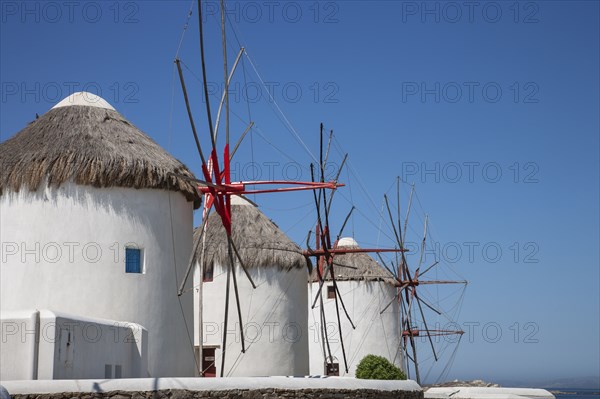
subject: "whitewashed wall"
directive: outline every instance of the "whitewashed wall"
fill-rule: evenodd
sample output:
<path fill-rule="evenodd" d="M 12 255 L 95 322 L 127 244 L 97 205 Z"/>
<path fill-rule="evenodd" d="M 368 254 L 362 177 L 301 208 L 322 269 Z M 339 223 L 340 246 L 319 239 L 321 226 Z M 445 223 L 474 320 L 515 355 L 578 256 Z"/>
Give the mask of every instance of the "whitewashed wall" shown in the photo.
<path fill-rule="evenodd" d="M 0 380 L 4 381 L 9 380 L 24 380 L 37 379 L 38 371 L 38 349 L 37 342 L 39 333 L 37 328 L 39 321 L 39 312 L 22 310 L 17 312 L 12 312 L 2 311 L 0 322 L 1 331 L 0 344 Z"/>
<path fill-rule="evenodd" d="M 245 354 L 241 353 L 240 329 L 235 302 L 235 297 L 232 284 L 230 294 L 230 304 L 228 322 L 228 337 L 225 364 L 225 376 L 275 376 L 288 375 L 303 376 L 308 374 L 309 361 L 308 356 L 307 311 L 306 305 L 307 299 L 306 283 L 308 278 L 307 268 L 295 269 L 288 272 L 275 267 L 256 268 L 248 270 L 257 286 L 254 290 L 241 268 L 237 267 L 236 272 L 240 295 L 243 320 L 246 336 L 247 350 Z M 203 345 L 218 347 L 216 354 L 217 376 L 220 372 L 222 356 L 221 350 L 224 314 L 226 279 L 226 268 L 216 264 L 213 282 L 202 283 L 203 297 Z M 195 286 L 199 286 L 199 273 L 195 273 Z M 196 322 L 196 342 L 199 342 L 199 328 Z M 195 290 L 197 303 L 199 293 Z"/>
<path fill-rule="evenodd" d="M 177 284 L 182 278 L 187 265 L 192 242 L 192 205 L 179 193 L 160 190 L 117 188 L 97 188 L 72 184 L 65 184 L 59 188 L 40 188 L 35 194 L 22 189 L 19 193 L 5 192 L 0 198 L 0 235 L 1 247 L 0 310 L 45 309 L 79 315 L 138 323 L 148 330 L 149 340 L 148 375 L 153 377 L 168 376 L 192 376 L 194 372 L 193 353 L 177 295 Z M 125 273 L 125 246 L 132 242 L 143 249 L 143 274 Z M 183 295 L 181 304 L 192 335 L 192 295 Z M 171 235 L 171 213 L 174 236 Z"/>
<path fill-rule="evenodd" d="M 2 329 L 2 339 L 0 343 L 0 379 L 4 381 L 8 380 L 55 379 L 78 379 L 103 378 L 107 376 L 105 366 L 110 365 L 111 373 L 109 377 L 119 377 L 115 373 L 117 366 L 121 367 L 120 378 L 132 378 L 141 377 L 143 370 L 147 370 L 147 347 L 148 335 L 146 330 L 138 324 L 99 319 L 87 318 L 73 315 L 59 314 L 46 310 L 24 310 L 16 312 L 3 312 L 0 322 Z"/>
<path fill-rule="evenodd" d="M 322 291 L 328 335 L 331 351 L 335 361 L 339 363 L 340 376 L 354 376 L 358 364 L 368 353 L 385 357 L 402 369 L 402 359 L 400 347 L 401 339 L 399 308 L 397 301 L 380 316 L 380 311 L 386 306 L 396 293 L 396 288 L 389 284 L 373 281 L 339 281 L 337 283 L 345 305 L 357 329 L 353 330 L 340 305 L 340 315 L 342 331 L 348 364 L 348 373 L 345 372 L 338 327 L 335 303 L 335 299 L 327 299 L 327 287 L 332 282 L 326 282 L 323 286 Z M 321 337 L 320 306 L 318 301 L 314 310 L 310 308 L 318 290 L 318 283 L 313 283 L 308 286 L 309 296 L 309 329 L 310 375 L 325 375 L 323 352 L 324 343 Z"/>

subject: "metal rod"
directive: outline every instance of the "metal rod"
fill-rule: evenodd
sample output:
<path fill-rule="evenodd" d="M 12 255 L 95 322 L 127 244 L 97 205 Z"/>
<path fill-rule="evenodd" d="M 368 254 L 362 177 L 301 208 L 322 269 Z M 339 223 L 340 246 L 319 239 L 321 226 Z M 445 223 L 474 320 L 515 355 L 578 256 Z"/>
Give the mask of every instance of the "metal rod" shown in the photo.
<path fill-rule="evenodd" d="M 313 190 L 313 196 L 315 203 L 317 214 L 317 232 L 320 234 L 317 234 L 317 241 L 321 238 L 321 244 L 325 255 L 326 247 L 326 243 L 322 233 L 323 231 L 320 210 L 320 190 L 319 193 L 319 198 L 317 198 L 316 190 Z M 312 305 L 312 310 L 316 306 L 316 302 L 321 297 L 321 293 L 322 287 L 324 283 L 324 279 L 319 269 L 319 264 L 320 260 L 317 257 L 317 267 L 319 279 L 319 289 Z M 311 162 L 310 166 L 311 174 L 311 180 L 314 181 L 314 166 Z M 328 262 L 328 268 L 331 266 Z"/>
<path fill-rule="evenodd" d="M 198 294 L 198 307 L 199 311 L 198 316 L 198 322 L 197 326 L 198 330 L 199 353 L 199 358 L 203 360 L 203 300 L 204 280 L 203 275 L 206 246 L 206 231 L 210 214 L 212 207 L 206 197 L 202 217 L 207 221 L 203 228 L 202 247 L 199 263 L 202 265 L 200 270 L 201 274 L 199 281 Z M 205 370 L 202 370 L 199 376 L 204 377 Z M 202 361 L 200 361 L 200 365 L 202 368 Z M 215 360 L 213 360 L 214 365 Z"/>
<path fill-rule="evenodd" d="M 409 198 L 409 202 L 408 204 L 407 211 L 405 219 L 404 227 L 403 236 L 406 237 L 406 233 L 408 221 L 409 216 L 411 208 L 413 195 L 415 188 L 414 184 L 413 183 L 411 190 Z"/>
<path fill-rule="evenodd" d="M 400 178 L 401 177 L 397 176 L 397 193 L 396 191 L 397 197 L 397 222 L 398 228 L 400 231 L 400 238 L 402 245 L 403 243 L 403 236 L 402 236 L 400 227 L 401 225 L 401 215 L 400 217 L 401 212 L 400 193 Z"/>
<path fill-rule="evenodd" d="M 194 265 L 195 255 L 200 244 L 200 242 L 204 234 L 204 228 L 206 225 L 208 218 L 204 218 L 198 238 L 193 245 L 192 251 L 189 258 L 188 265 L 184 278 L 179 288 L 178 292 L 178 296 L 182 295 L 190 273 Z M 202 265 L 199 266 L 202 267 Z"/>
<path fill-rule="evenodd" d="M 389 205 L 388 199 L 386 194 L 384 194 L 384 197 L 385 203 L 390 221 L 392 225 L 394 234 L 397 241 L 399 247 L 402 249 L 402 242 L 398 234 L 391 212 Z"/>
<path fill-rule="evenodd" d="M 326 244 L 322 247 L 327 250 L 331 248 L 331 244 L 329 228 L 329 208 L 327 204 L 327 196 L 323 188 L 320 191 L 320 197 L 322 194 L 323 200 L 323 205 L 325 217 L 325 230 L 322 235 L 322 239 L 326 239 Z M 320 181 L 323 185 L 324 181 L 324 175 L 323 152 L 323 125 L 321 122 L 320 129 L 320 170 L 321 174 L 320 177 Z M 329 261 L 327 253 L 326 257 Z"/>
<path fill-rule="evenodd" d="M 420 377 L 419 368 L 417 358 L 416 346 L 415 343 L 414 337 L 411 333 L 410 338 L 411 345 L 413 352 L 413 357 L 415 368 L 416 379 L 418 384 L 420 385 L 421 384 Z"/>
<path fill-rule="evenodd" d="M 320 162 L 319 160 L 320 165 L 321 177 L 320 181 L 323 182 L 324 180 L 324 173 L 323 168 L 324 170 L 323 163 L 323 129 L 324 127 L 322 122 L 320 125 Z"/>
<path fill-rule="evenodd" d="M 398 277 L 394 270 L 388 267 L 386 263 L 383 259 L 380 253 L 376 253 L 376 254 L 381 262 L 382 264 L 388 272 L 394 276 L 394 278 L 398 279 Z M 393 264 L 392 265 L 393 267 Z"/>
<path fill-rule="evenodd" d="M 460 281 L 440 280 L 426 280 L 424 281 L 420 281 L 419 280 L 418 285 L 430 285 L 437 284 L 435 285 L 442 284 L 464 284 L 464 285 L 468 284 L 468 281 L 464 280 Z"/>
<path fill-rule="evenodd" d="M 201 61 L 204 93 L 207 116 L 212 147 L 212 151 L 216 151 L 216 143 L 215 139 L 209 100 L 208 87 L 205 62 L 204 46 L 203 29 L 202 6 L 202 0 L 198 0 L 199 29 L 200 41 L 200 47 Z"/>
<path fill-rule="evenodd" d="M 236 304 L 238 316 L 238 320 L 240 325 L 241 343 L 242 350 L 240 351 L 244 354 L 246 350 L 245 348 L 244 329 L 244 325 L 243 325 L 241 308 L 239 294 L 235 269 L 235 262 L 233 257 L 232 248 L 232 242 L 229 236 L 228 252 L 229 260 L 230 260 L 231 272 L 233 278 L 233 282 Z M 225 329 L 224 333 L 226 334 L 227 332 Z"/>
<path fill-rule="evenodd" d="M 428 215 L 425 215 L 424 228 L 424 235 L 422 240 L 421 251 L 418 266 L 415 274 L 415 278 L 417 277 L 420 267 L 422 263 L 423 255 L 425 249 L 427 233 L 428 221 Z"/>
<path fill-rule="evenodd" d="M 320 304 L 320 308 L 322 323 L 323 334 L 324 334 L 326 345 L 327 350 L 328 358 L 331 363 L 333 362 L 333 358 L 329 341 L 329 338 L 327 334 L 327 324 L 325 316 L 324 307 L 324 303 L 322 298 L 321 296 Z M 327 364 L 328 363 L 327 359 L 325 359 Z"/>
<path fill-rule="evenodd" d="M 321 346 L 322 350 L 323 358 L 326 362 L 327 357 L 325 341 L 326 341 L 325 336 L 326 331 L 324 332 L 325 329 L 323 327 L 324 324 L 322 316 L 324 312 L 323 311 L 323 307 L 321 306 L 319 310 L 319 314 L 320 320 L 321 325 L 319 329 L 321 334 Z"/>
<path fill-rule="evenodd" d="M 203 154 L 201 146 L 196 129 L 192 114 L 188 96 L 181 67 L 179 59 L 176 59 L 175 62 L 177 66 L 180 81 L 183 93 L 187 111 L 190 123 L 194 137 L 197 149 L 201 158 L 202 164 L 206 164 L 205 158 Z"/>
<path fill-rule="evenodd" d="M 439 315 L 443 314 L 442 313 L 424 300 L 415 293 L 415 296 L 417 300 L 421 302 L 425 305 L 430 309 Z"/>
<path fill-rule="evenodd" d="M 340 342 L 342 351 L 346 375 L 348 372 L 348 367 L 343 337 L 341 322 L 339 309 L 338 302 L 338 295 L 336 295 L 335 298 L 336 313 L 338 325 L 338 329 L 340 337 Z M 334 284 L 334 288 L 336 286 L 335 279 L 333 280 Z M 332 279 L 333 277 L 333 272 L 332 274 Z"/>
<path fill-rule="evenodd" d="M 316 305 L 317 300 L 321 297 L 322 293 L 321 295 L 322 288 L 325 282 L 325 277 L 321 276 L 320 275 L 319 288 L 319 289 L 315 298 L 312 304 L 311 309 L 314 309 Z M 329 272 L 332 265 L 332 262 L 328 262 L 326 270 L 324 272 L 324 276 L 326 276 Z M 317 269 L 319 269 L 318 265 L 317 263 Z M 319 262 L 319 260 L 316 261 Z"/>
<path fill-rule="evenodd" d="M 337 248 L 329 249 L 326 251 L 322 249 L 317 249 L 309 251 L 303 251 L 304 256 L 313 256 L 324 255 L 326 252 L 330 254 L 338 254 L 361 253 L 385 253 L 402 252 L 405 250 L 395 249 L 397 248 L 392 249 L 384 248 L 385 249 L 373 248 L 339 248 L 335 247 Z"/>
<path fill-rule="evenodd" d="M 397 212 L 397 219 L 398 229 L 401 245 L 403 249 L 404 246 L 404 242 L 406 239 L 406 231 L 402 232 L 401 221 L 401 214 L 400 191 L 400 178 L 401 177 L 397 176 L 397 203 L 398 207 Z M 403 273 L 403 277 L 406 277 L 407 273 L 409 276 L 408 269 L 408 265 L 404 253 L 401 253 L 402 266 L 399 265 L 399 268 L 402 267 Z M 398 275 L 401 274 L 399 270 Z"/>
<path fill-rule="evenodd" d="M 327 251 L 319 250 L 315 250 L 305 251 L 302 253 L 306 256 L 315 256 L 319 257 L 336 254 L 356 253 L 381 252 L 395 252 L 399 250 L 389 250 L 381 249 L 383 250 L 373 249 L 352 249 L 354 248 L 344 249 L 346 248 L 338 249 L 335 248 Z M 356 269 L 355 267 L 337 264 L 332 260 L 328 265 L 325 271 L 325 275 L 328 273 L 333 264 L 342 267 L 347 267 L 351 268 Z M 320 294 L 319 290 L 311 307 L 312 308 L 316 307 L 316 302 Z M 324 280 L 320 280 L 320 287 L 322 287 L 324 283 Z"/>
<path fill-rule="evenodd" d="M 339 233 L 338 233 L 336 241 L 340 241 L 338 240 L 340 239 L 344 229 L 352 213 L 355 208 L 356 207 L 352 206 L 343 223 Z"/>
<path fill-rule="evenodd" d="M 234 72 L 236 69 L 239 61 L 244 51 L 244 47 L 241 47 L 230 73 L 225 84 L 226 86 L 221 98 L 217 114 L 214 131 L 215 137 L 215 141 L 217 140 L 221 114 L 223 105 L 225 101 L 225 94 L 231 82 Z"/>
<path fill-rule="evenodd" d="M 407 303 L 407 312 L 406 323 L 408 327 L 410 341 L 413 353 L 413 357 L 414 361 L 416 378 L 418 383 L 420 384 L 420 377 L 418 364 L 417 357 L 416 346 L 413 333 L 411 323 L 412 325 L 412 311 L 411 313 L 412 306 L 412 302 L 414 297 L 415 290 L 413 286 L 412 294 L 409 301 L 408 294 L 408 290 L 405 290 L 405 292 Z"/>
<path fill-rule="evenodd" d="M 439 263 L 439 261 L 435 261 L 432 265 L 427 268 L 424 272 L 420 273 L 420 276 L 422 276 L 434 267 Z"/>
<path fill-rule="evenodd" d="M 310 246 L 310 239 L 312 234 L 312 230 L 309 230 L 306 241 L 306 246 L 309 252 L 313 251 L 312 250 Z"/>
<path fill-rule="evenodd" d="M 227 274 L 225 298 L 225 304 L 224 325 L 222 343 L 222 355 L 221 364 L 220 377 L 224 377 L 225 362 L 226 354 L 227 332 L 228 322 L 229 300 L 230 285 L 231 275 L 231 268 L 230 265 L 227 269 Z"/>
<path fill-rule="evenodd" d="M 396 294 L 388 304 L 381 310 L 379 314 L 383 314 L 396 300 L 397 302 L 398 296 L 401 294 L 399 293 L 397 294 Z"/>
<path fill-rule="evenodd" d="M 221 33 L 223 52 L 223 58 L 224 76 L 225 88 L 224 92 L 225 96 L 226 120 L 226 144 L 229 145 L 229 98 L 228 93 L 229 83 L 227 63 L 227 46 L 226 39 L 225 18 L 226 20 L 225 11 L 225 5 L 224 0 L 220 0 L 221 10 Z M 229 156 L 229 154 L 226 155 Z"/>
<path fill-rule="evenodd" d="M 317 197 L 316 190 L 313 190 L 313 195 L 316 207 L 317 215 L 318 228 L 321 233 L 323 233 L 323 226 L 321 216 L 320 207 L 321 191 L 323 190 L 319 190 L 319 194 L 317 199 Z M 323 251 L 327 251 L 328 249 L 323 234 L 320 234 Z M 314 166 L 311 162 L 310 166 L 311 172 L 311 179 L 314 183 Z"/>
<path fill-rule="evenodd" d="M 341 294 L 337 285 L 337 283 L 334 279 L 334 285 L 333 283 L 336 293 L 336 295 L 340 297 L 340 302 L 344 311 L 345 314 L 353 329 L 357 329 L 356 328 L 348 312 L 342 299 L 342 298 Z"/>
<path fill-rule="evenodd" d="M 233 157 L 237 151 L 240 145 L 248 132 L 253 127 L 254 123 L 252 120 L 249 125 L 248 125 L 243 133 L 238 140 L 233 150 L 230 155 L 230 160 L 234 158 Z"/>
<path fill-rule="evenodd" d="M 325 154 L 325 157 L 323 163 L 323 167 L 325 168 L 328 161 L 328 158 L 333 135 L 333 129 L 332 131 L 331 129 Z"/>
<path fill-rule="evenodd" d="M 421 303 L 418 296 L 416 296 L 417 302 L 421 316 L 423 320 L 424 325 L 431 347 L 435 360 L 436 361 L 438 361 L 437 353 L 436 353 L 432 338 L 431 337 L 422 308 Z"/>
<path fill-rule="evenodd" d="M 407 339 L 403 335 L 402 340 L 402 348 L 403 352 L 406 356 L 406 368 L 407 376 L 410 380 L 410 365 L 409 358 L 412 360 L 408 352 L 407 347 Z M 401 307 L 400 305 L 401 317 L 401 326 L 403 332 L 406 329 L 405 322 L 406 305 L 402 296 L 400 291 L 400 301 Z"/>
<path fill-rule="evenodd" d="M 339 168 L 335 178 L 333 181 L 335 182 L 336 186 L 336 187 L 340 187 L 345 186 L 342 184 L 338 185 L 337 183 L 339 179 L 341 172 L 348 157 L 348 154 L 346 153 Z M 336 190 L 332 190 L 329 200 L 329 207 L 331 207 L 332 200 Z"/>
<path fill-rule="evenodd" d="M 327 350 L 328 358 L 332 361 L 332 356 L 331 349 L 327 332 L 327 326 L 324 309 L 324 304 L 322 296 L 318 295 L 320 299 L 320 308 L 321 326 L 322 338 L 323 336 L 325 341 Z M 319 281 L 323 281 L 324 279 L 322 275 L 320 270 L 319 265 L 316 266 L 317 274 Z M 327 364 L 327 358 L 325 355 L 325 361 Z"/>
<path fill-rule="evenodd" d="M 248 271 L 238 251 L 236 246 L 233 241 L 229 236 L 228 238 L 230 243 L 237 258 L 240 263 L 240 265 L 246 276 L 254 289 L 256 289 L 256 285 L 253 280 Z"/>

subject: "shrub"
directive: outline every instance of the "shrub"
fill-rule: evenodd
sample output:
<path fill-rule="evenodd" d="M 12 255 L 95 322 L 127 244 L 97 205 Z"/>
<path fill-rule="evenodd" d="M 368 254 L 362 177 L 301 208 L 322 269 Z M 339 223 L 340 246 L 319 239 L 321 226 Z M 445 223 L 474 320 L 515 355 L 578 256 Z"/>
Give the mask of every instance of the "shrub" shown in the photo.
<path fill-rule="evenodd" d="M 405 380 L 406 376 L 403 371 L 383 357 L 370 354 L 364 357 L 357 366 L 356 373 L 356 378 L 363 379 L 390 380 Z"/>

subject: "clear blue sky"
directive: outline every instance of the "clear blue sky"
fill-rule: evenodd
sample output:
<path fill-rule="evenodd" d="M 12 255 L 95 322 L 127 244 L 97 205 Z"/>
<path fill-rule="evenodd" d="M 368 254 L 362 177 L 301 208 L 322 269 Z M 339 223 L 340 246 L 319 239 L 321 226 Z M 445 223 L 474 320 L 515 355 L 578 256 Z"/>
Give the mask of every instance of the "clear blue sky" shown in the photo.
<path fill-rule="evenodd" d="M 419 242 L 424 212 L 430 215 L 433 235 L 427 246 L 443 259 L 437 277 L 452 276 L 449 267 L 470 282 L 458 321 L 467 332 L 448 378 L 468 378 L 530 380 L 600 374 L 599 219 L 599 3 L 595 1 L 479 2 L 263 2 L 229 3 L 229 18 L 276 101 L 271 101 L 247 58 L 234 78 L 232 101 L 232 136 L 235 141 L 250 117 L 257 125 L 236 156 L 236 173 L 247 179 L 257 170 L 260 178 L 309 178 L 306 166 L 312 159 L 282 122 L 277 105 L 313 154 L 318 154 L 318 123 L 335 130 L 336 141 L 330 160 L 339 164 L 344 150 L 350 153 L 350 170 L 342 174 L 342 181 L 350 184 L 337 195 L 331 225 L 339 226 L 351 203 L 359 207 L 347 230 L 363 245 L 393 246 L 389 224 L 381 215 L 382 197 L 398 175 L 416 186 L 418 197 L 410 218 L 409 241 Z M 77 2 L 73 7 L 61 2 L 1 2 L 1 140 L 7 139 L 68 94 L 84 89 L 101 95 L 120 112 L 196 172 L 200 169 L 173 65 L 190 1 Z M 298 242 L 302 242 L 315 220 L 310 193 L 256 197 L 265 212 Z M 192 72 L 184 70 L 202 136 L 207 139 L 200 85 L 191 72 L 199 76 L 197 16 L 195 7 L 179 56 Z M 209 81 L 222 82 L 221 46 L 212 2 L 205 11 Z M 233 64 L 238 44 L 229 26 L 229 64 Z M 451 307 L 453 297 L 444 302 L 444 290 L 428 292 L 434 302 Z M 408 185 L 402 185 L 402 210 L 406 208 Z M 411 266 L 419 260 L 412 254 Z"/>

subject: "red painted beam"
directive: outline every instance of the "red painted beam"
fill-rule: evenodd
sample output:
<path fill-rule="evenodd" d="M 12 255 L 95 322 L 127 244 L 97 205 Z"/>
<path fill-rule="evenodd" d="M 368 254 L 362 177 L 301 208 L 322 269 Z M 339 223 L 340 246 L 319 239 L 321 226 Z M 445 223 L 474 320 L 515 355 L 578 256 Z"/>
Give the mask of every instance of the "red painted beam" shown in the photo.
<path fill-rule="evenodd" d="M 212 184 L 208 186 L 203 185 L 198 187 L 199 191 L 204 194 L 211 193 L 212 190 L 218 194 L 227 195 L 254 194 L 262 193 L 283 192 L 310 190 L 325 188 L 326 189 L 336 189 L 345 185 L 341 183 L 331 182 L 322 183 L 285 181 L 245 181 L 226 184 Z M 266 189 L 258 189 L 246 190 L 246 186 L 250 186 L 252 185 L 273 185 L 277 186 L 282 185 L 288 185 L 293 187 L 282 187 Z"/>

